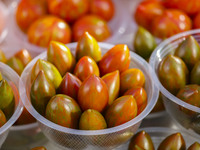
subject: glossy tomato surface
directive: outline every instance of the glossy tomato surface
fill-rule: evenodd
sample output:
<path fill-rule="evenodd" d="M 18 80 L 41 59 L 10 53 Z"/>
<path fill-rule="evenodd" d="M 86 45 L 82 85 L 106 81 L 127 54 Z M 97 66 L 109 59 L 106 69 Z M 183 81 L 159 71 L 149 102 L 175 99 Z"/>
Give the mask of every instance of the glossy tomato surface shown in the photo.
<path fill-rule="evenodd" d="M 73 34 L 73 39 L 74 41 L 78 41 L 80 38 L 86 31 L 94 37 L 97 41 L 101 41 L 105 40 L 111 35 L 111 31 L 106 21 L 95 15 L 86 15 L 82 17 L 75 22 L 72 28 Z"/>
<path fill-rule="evenodd" d="M 18 25 L 22 31 L 26 32 L 30 25 L 36 20 L 42 16 L 46 15 L 47 13 L 47 8 L 46 1 L 44 0 L 21 0 L 18 5 L 16 12 L 16 20 Z"/>
<path fill-rule="evenodd" d="M 92 58 L 88 56 L 85 56 L 81 58 L 77 63 L 74 69 L 74 75 L 78 77 L 81 81 L 83 81 L 89 76 L 92 74 L 97 75 L 95 76 L 99 76 L 99 69 L 96 63 Z"/>
<path fill-rule="evenodd" d="M 78 93 L 78 101 L 79 105 L 83 111 L 87 110 L 88 109 L 93 109 L 98 111 L 101 112 L 105 109 L 108 104 L 109 98 L 108 90 L 106 85 L 104 81 L 99 77 L 93 74 L 86 79 L 84 81 L 80 87 Z"/>
<path fill-rule="evenodd" d="M 88 12 L 89 8 L 89 0 L 47 0 L 48 4 L 48 8 L 51 15 L 52 14 L 64 19 L 68 22 L 73 22 L 80 17 L 84 15 Z"/>
<path fill-rule="evenodd" d="M 192 24 L 191 20 L 188 15 L 183 12 L 179 10 L 173 9 L 169 9 L 164 11 L 163 15 L 160 16 L 155 18 L 152 23 L 152 28 L 151 30 L 154 36 L 164 39 L 181 32 L 187 31 L 191 29 L 192 28 Z"/>
<path fill-rule="evenodd" d="M 200 28 L 200 12 L 198 13 L 197 13 L 193 19 L 193 28 L 198 29 L 196 28 Z"/>
<path fill-rule="evenodd" d="M 141 2 L 137 7 L 134 17 L 136 22 L 141 26 L 143 26 L 145 28 L 149 30 L 151 29 L 151 25 L 152 21 L 155 17 L 160 16 L 163 14 L 164 8 L 159 2 L 155 1 L 146 0 L 146 1 Z"/>
<path fill-rule="evenodd" d="M 78 128 L 78 124 L 79 120 L 80 117 L 82 112 L 81 111 L 79 106 L 76 101 L 72 98 L 68 96 L 62 94 L 58 94 L 51 98 L 46 108 L 46 118 L 55 123 L 65 127 L 74 128 L 74 129 Z"/>
<path fill-rule="evenodd" d="M 192 15 L 198 13 L 200 9 L 200 1 L 198 0 L 165 0 L 165 6 L 170 7 L 168 8 L 172 8 L 179 9 L 187 13 L 188 14 Z"/>
<path fill-rule="evenodd" d="M 130 64 L 130 54 L 128 46 L 124 44 L 119 44 L 117 45 L 116 45 L 106 52 L 100 61 L 98 65 L 100 70 L 101 76 L 114 71 L 119 70 L 120 73 L 128 69 Z"/>
<path fill-rule="evenodd" d="M 105 117 L 108 127 L 114 127 L 120 125 L 129 121 L 135 117 L 136 117 L 137 113 L 137 105 L 135 100 L 133 96 L 131 95 L 128 95 L 120 97 L 113 102 L 112 105 L 110 105 L 106 111 L 105 116 Z"/>
<path fill-rule="evenodd" d="M 114 15 L 115 9 L 114 5 L 112 1 L 113 0 L 91 0 L 90 3 L 90 12 L 93 14 L 97 15 L 101 17 L 105 20 L 107 21 L 111 20 Z"/>
<path fill-rule="evenodd" d="M 54 16 L 46 16 L 37 20 L 32 24 L 28 30 L 28 39 L 30 43 L 43 47 L 47 47 L 49 44 L 51 40 L 52 40 L 64 43 L 65 44 L 71 42 L 71 30 L 69 26 L 66 22 L 59 18 Z"/>
<path fill-rule="evenodd" d="M 136 114 L 140 114 L 145 108 L 147 104 L 147 94 L 144 88 L 139 86 L 136 86 L 132 88 L 126 92 L 125 93 L 124 95 L 131 95 L 135 98 L 137 105 L 138 109 L 138 113 Z"/>

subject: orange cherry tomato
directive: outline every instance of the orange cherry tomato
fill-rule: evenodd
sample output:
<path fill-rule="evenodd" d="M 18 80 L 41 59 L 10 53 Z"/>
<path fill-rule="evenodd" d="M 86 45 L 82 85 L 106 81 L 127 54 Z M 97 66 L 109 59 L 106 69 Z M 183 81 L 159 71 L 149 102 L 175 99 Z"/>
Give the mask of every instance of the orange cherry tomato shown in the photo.
<path fill-rule="evenodd" d="M 16 13 L 16 20 L 18 25 L 21 29 L 22 31 L 26 32 L 30 25 L 36 20 L 42 16 L 43 16 L 47 14 L 47 8 L 46 1 L 44 0 L 21 0 L 17 8 Z"/>

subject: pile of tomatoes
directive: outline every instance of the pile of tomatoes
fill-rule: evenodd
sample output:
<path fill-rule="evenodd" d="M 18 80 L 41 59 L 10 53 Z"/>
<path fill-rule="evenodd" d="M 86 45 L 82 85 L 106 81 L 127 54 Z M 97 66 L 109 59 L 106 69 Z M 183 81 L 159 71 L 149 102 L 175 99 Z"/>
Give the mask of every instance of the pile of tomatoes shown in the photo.
<path fill-rule="evenodd" d="M 144 0 L 138 5 L 134 15 L 134 18 L 138 25 L 142 26 L 148 30 L 155 36 L 159 38 L 164 39 L 181 32 L 186 31 L 193 29 L 200 28 L 200 5 L 199 0 Z"/>
<path fill-rule="evenodd" d="M 115 10 L 112 0 L 21 0 L 18 5 L 16 12 L 16 21 L 18 25 L 23 32 L 27 33 L 29 42 L 36 45 L 43 47 L 48 47 L 49 41 L 53 40 L 65 43 L 65 44 L 74 41 L 78 41 L 82 34 L 86 31 L 93 35 L 98 41 L 102 41 L 106 39 L 111 35 L 111 31 L 107 23 L 107 21 L 111 20 L 114 15 Z"/>
<path fill-rule="evenodd" d="M 178 46 L 174 51 L 174 55 L 170 54 L 169 54 L 163 58 L 159 65 L 158 70 L 158 74 L 160 81 L 162 84 L 168 91 L 176 96 L 185 102 L 200 108 L 200 55 L 200 48 L 199 44 L 196 39 L 192 36 L 187 36 L 182 42 L 178 44 Z M 192 115 L 197 114 L 196 113 L 187 109 L 185 109 L 181 107 L 181 111 L 182 110 L 186 113 L 192 116 Z"/>
<path fill-rule="evenodd" d="M 163 139 L 154 137 L 154 139 L 146 132 L 143 130 L 133 136 L 130 142 L 128 150 L 144 150 L 142 149 L 149 150 L 154 150 L 156 149 L 155 146 L 158 142 L 160 139 L 162 143 L 159 143 L 157 150 L 166 150 L 170 149 L 179 150 L 186 150 L 186 142 L 182 134 L 179 132 L 174 133 L 169 135 Z M 200 144 L 199 143 L 194 141 L 194 143 L 189 146 L 187 150 L 199 150 L 200 146 Z M 155 141 L 155 143 L 152 142 Z"/>
<path fill-rule="evenodd" d="M 103 129 L 120 125 L 134 118 L 144 110 L 147 104 L 147 94 L 144 87 L 145 83 L 145 77 L 142 71 L 137 68 L 129 68 L 131 60 L 130 53 L 127 45 L 122 44 L 116 45 L 110 49 L 102 56 L 101 53 L 101 49 L 96 40 L 86 31 L 79 41 L 77 45 L 75 58 L 68 47 L 62 43 L 53 41 L 51 41 L 47 51 L 47 60 L 38 59 L 33 66 L 30 74 L 31 78 L 31 88 L 30 93 L 31 103 L 38 112 L 49 120 L 59 125 L 71 128 L 87 130 L 94 130 Z"/>

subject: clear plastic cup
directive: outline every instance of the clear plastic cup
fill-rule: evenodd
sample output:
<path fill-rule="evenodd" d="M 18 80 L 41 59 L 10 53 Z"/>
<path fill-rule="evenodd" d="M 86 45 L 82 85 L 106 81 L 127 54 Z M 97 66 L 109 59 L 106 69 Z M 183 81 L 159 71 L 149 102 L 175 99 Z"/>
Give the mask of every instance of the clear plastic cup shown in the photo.
<path fill-rule="evenodd" d="M 115 14 L 112 19 L 112 20 L 109 21 L 108 24 L 111 29 L 112 34 L 109 38 L 105 40 L 105 42 L 114 43 L 112 44 L 118 43 L 119 39 L 120 41 L 120 36 L 126 31 L 128 24 L 128 19 L 126 13 L 123 8 L 124 8 L 123 2 L 119 0 L 113 0 L 113 1 L 115 8 Z M 10 24 L 9 28 L 10 32 L 12 32 L 13 39 L 19 41 L 17 42 L 21 42 L 24 47 L 28 47 L 33 51 L 38 54 L 39 54 L 45 51 L 47 49 L 36 45 L 32 44 L 28 41 L 27 35 L 21 31 L 16 22 L 15 13 L 16 15 L 16 10 L 18 3 L 17 1 L 10 6 L 9 11 Z"/>
<path fill-rule="evenodd" d="M 9 150 L 25 150 L 35 146 L 39 146 L 47 142 L 47 140 L 43 134 L 38 126 L 37 122 L 36 122 L 34 123 L 33 123 L 25 125 L 13 125 L 10 129 L 10 131 L 7 137 L 7 138 L 2 146 L 2 149 Z M 23 48 L 21 45 L 17 44 L 11 44 L 5 43 L 4 45 L 0 45 L 0 48 L 5 54 L 8 59 Z M 30 51 L 32 57 L 35 54 Z M 28 48 L 27 49 L 28 51 Z"/>
<path fill-rule="evenodd" d="M 17 73 L 8 66 L 0 62 L 0 71 L 2 74 L 3 78 L 7 80 L 11 87 L 12 87 L 15 98 L 15 109 L 14 113 L 10 119 L 0 128 L 0 147 L 1 147 L 7 136 L 10 128 L 15 122 L 19 117 L 22 112 L 23 108 L 23 106 L 20 99 L 18 90 L 19 86 L 19 81 L 20 79 Z"/>
<path fill-rule="evenodd" d="M 119 126 L 102 130 L 88 131 L 73 129 L 67 128 L 56 124 L 48 120 L 42 116 L 35 110 L 30 101 L 30 90 L 31 82 L 30 84 L 31 71 L 33 66 L 39 58 L 46 60 L 46 51 L 38 56 L 33 60 L 27 66 L 24 70 L 21 76 L 20 91 L 20 95 L 22 99 L 24 105 L 31 114 L 37 119 L 39 126 L 48 139 L 59 147 L 65 149 L 69 148 L 74 149 L 82 149 L 86 148 L 97 149 L 109 149 L 114 148 L 128 141 L 137 130 L 139 127 L 141 122 L 150 112 L 154 106 L 158 97 L 159 90 L 154 84 L 153 80 L 151 76 L 153 70 L 149 66 L 146 61 L 136 54 L 130 51 L 131 56 L 131 60 L 130 67 L 140 68 L 143 72 L 146 80 L 145 84 L 145 88 L 147 92 L 148 98 L 148 104 L 144 111 L 139 115 L 135 118 L 130 121 Z M 103 43 L 99 43 L 103 54 L 115 45 Z M 74 55 L 77 43 L 73 43 L 67 45 Z"/>
<path fill-rule="evenodd" d="M 179 44 L 180 43 L 186 38 L 184 37 L 191 35 L 200 43 L 200 29 L 196 29 L 198 30 L 193 30 L 185 32 L 183 32 L 165 40 L 155 49 L 150 58 L 150 64 L 156 74 L 153 78 L 156 84 L 158 85 L 163 97 L 165 108 L 166 110 L 178 125 L 186 130 L 191 130 L 191 132 L 195 132 L 199 134 L 200 134 L 200 125 L 199 127 L 200 121 L 200 108 L 197 107 L 189 104 L 181 100 L 169 92 L 161 83 L 158 77 L 158 70 L 159 64 L 162 60 L 163 58 L 169 54 L 174 52 L 175 48 L 177 48 Z M 195 112 L 192 115 L 187 113 L 180 108 L 184 108 L 186 110 Z"/>
<path fill-rule="evenodd" d="M 46 138 L 38 126 L 38 122 L 24 125 L 15 125 L 10 128 L 10 131 L 7 137 L 7 138 L 2 146 L 2 150 L 25 150 L 30 149 L 34 147 L 39 146 L 46 144 L 48 140 Z"/>
<path fill-rule="evenodd" d="M 7 20 L 8 16 L 8 9 L 1 0 L 0 2 L 0 23 L 1 21 L 0 28 L 0 43 L 2 43 L 5 39 L 8 33 L 8 18 Z"/>

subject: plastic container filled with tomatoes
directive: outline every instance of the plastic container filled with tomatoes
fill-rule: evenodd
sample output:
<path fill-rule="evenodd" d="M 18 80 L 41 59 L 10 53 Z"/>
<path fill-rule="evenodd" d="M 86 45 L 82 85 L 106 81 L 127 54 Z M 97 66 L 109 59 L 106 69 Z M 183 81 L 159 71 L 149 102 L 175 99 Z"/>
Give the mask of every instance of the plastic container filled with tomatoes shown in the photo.
<path fill-rule="evenodd" d="M 43 1 L 23 0 L 14 3 L 10 8 L 10 29 L 12 33 L 14 39 L 21 43 L 25 47 L 29 47 L 38 54 L 44 51 L 51 39 L 52 40 L 56 40 L 62 42 L 66 44 L 68 43 L 77 41 L 83 33 L 87 30 L 91 34 L 99 41 L 105 41 L 111 43 L 117 43 L 117 39 L 126 31 L 128 23 L 123 9 L 123 5 L 121 1 L 105 0 L 94 0 L 90 2 L 87 0 L 82 1 L 80 0 L 76 2 L 72 0 L 68 5 L 68 1 L 61 1 L 56 0 L 50 1 Z M 68 7 L 65 7 L 67 3 Z"/>
<path fill-rule="evenodd" d="M 7 138 L 2 146 L 2 149 L 10 149 L 15 150 L 13 149 L 31 148 L 31 147 L 44 144 L 47 140 L 46 139 L 39 128 L 37 123 L 35 119 L 28 113 L 26 109 L 24 109 L 22 114 L 20 115 L 19 119 L 17 119 L 10 129 L 10 131 Z M 20 76 L 22 72 L 25 67 L 32 59 L 35 53 L 30 53 L 30 51 L 17 44 L 9 44 L 11 45 L 4 43 L 6 44 L 1 45 L 0 48 L 0 60 L 3 64 L 4 62 L 4 68 L 6 65 L 6 68 L 10 67 L 19 75 L 16 77 L 21 78 L 18 76 Z"/>
<path fill-rule="evenodd" d="M 162 96 L 166 110 L 178 125 L 185 130 L 189 130 L 190 132 L 194 132 L 200 135 L 199 125 L 199 121 L 200 107 L 199 102 L 200 96 L 199 91 L 200 87 L 200 83 L 198 82 L 199 78 L 199 62 L 200 58 L 199 37 L 200 30 L 196 29 L 178 34 L 162 42 L 155 50 L 151 56 L 150 60 L 150 64 L 156 73 L 156 76 L 154 76 L 154 80 L 159 87 L 162 94 Z M 169 73 L 170 69 L 174 70 Z"/>
<path fill-rule="evenodd" d="M 70 148 L 74 149 L 87 148 L 93 148 L 97 149 L 108 148 L 114 148 L 119 146 L 129 140 L 139 127 L 140 124 L 144 117 L 148 115 L 158 99 L 158 89 L 154 86 L 153 81 L 151 76 L 153 73 L 149 67 L 147 70 L 148 64 L 143 59 L 134 53 L 130 52 L 130 62 L 128 62 L 129 59 L 123 59 L 129 56 L 127 46 L 122 44 L 116 46 L 104 43 L 99 43 L 99 47 L 103 55 L 102 59 L 97 44 L 96 45 L 93 38 L 92 43 L 87 37 L 87 32 L 78 43 L 69 44 L 65 45 L 69 48 L 66 52 L 70 49 L 72 54 L 76 57 L 77 61 L 73 73 L 73 75 L 67 72 L 58 88 L 58 75 L 54 76 L 53 85 L 48 84 L 49 90 L 46 91 L 46 95 L 52 95 L 51 100 L 40 105 L 37 101 L 36 97 L 41 98 L 39 93 L 43 89 L 42 82 L 44 79 L 46 71 L 41 71 L 36 75 L 37 68 L 47 64 L 47 60 L 53 63 L 58 68 L 57 75 L 59 71 L 63 75 L 63 68 L 58 67 L 64 64 L 61 50 L 65 47 L 61 43 L 55 42 L 51 42 L 47 52 L 43 53 L 34 59 L 25 69 L 22 74 L 21 90 L 20 91 L 23 103 L 27 109 L 37 120 L 41 129 L 50 141 L 54 143 L 61 148 Z M 142 100 L 139 100 L 141 104 L 137 104 L 137 112 L 135 112 L 135 104 L 126 105 L 125 101 L 129 103 L 132 101 L 130 96 L 132 91 L 129 91 L 133 85 L 128 82 L 134 78 L 128 78 L 128 76 L 136 75 L 137 73 L 138 78 L 136 82 L 138 86 L 143 85 L 147 95 L 147 100 L 144 104 Z M 55 115 L 51 112 L 59 113 L 60 112 L 50 110 L 58 107 L 52 107 L 56 101 L 62 99 L 66 99 L 73 102 L 70 107 L 72 109 L 78 114 L 72 118 L 70 122 L 62 121 L 62 118 L 66 115 L 68 110 L 57 119 L 53 117 Z M 120 91 L 117 87 L 109 92 L 113 93 L 109 97 L 109 102 L 105 99 L 107 91 L 103 83 L 109 83 L 112 79 L 108 76 L 113 76 L 112 80 L 115 80 L 117 74 L 116 69 L 123 73 L 120 76 Z M 98 130 L 95 126 L 94 122 L 87 122 L 83 121 L 89 116 L 91 117 L 96 115 Z M 87 48 L 85 49 L 83 45 L 89 41 L 90 47 L 94 44 L 95 53 L 90 53 Z M 117 117 L 117 111 L 119 110 L 123 111 L 120 113 L 128 115 L 127 117 Z M 79 129 L 77 129 L 77 118 L 80 118 L 80 109 L 84 112 L 79 121 Z M 118 94 L 123 96 L 119 98 L 114 102 L 112 98 L 116 99 L 116 93 L 117 89 L 119 93 Z M 59 57 L 60 62 L 57 62 L 53 55 Z M 106 128 L 104 119 L 102 119 L 102 115 L 104 116 L 107 123 L 107 128 Z M 55 95 L 55 90 L 52 89 L 52 86 L 57 88 L 56 93 L 59 95 Z M 110 88 L 119 86 L 119 84 L 115 83 Z M 75 101 L 70 98 L 63 95 L 71 95 Z M 40 90 L 37 93 L 37 85 L 41 86 Z M 121 61 L 115 65 L 117 66 L 112 65 L 115 61 Z M 71 73 L 71 68 L 69 65 L 67 70 Z M 142 80 L 141 75 L 145 77 L 145 85 L 143 78 Z M 71 64 L 68 59 L 66 64 Z M 80 108 L 79 108 L 75 102 L 79 103 Z M 49 80 L 45 80 L 45 85 Z M 92 59 L 86 55 L 92 56 Z M 71 80 L 76 77 L 75 81 Z M 109 65 L 105 65 L 106 61 Z M 130 67 L 126 64 L 130 63 Z M 133 118 L 131 114 L 135 114 Z M 54 50 L 59 48 L 59 50 L 55 51 Z M 95 61 L 98 62 L 95 66 Z M 82 80 L 82 83 L 80 87 L 79 86 Z M 100 80 L 99 74 L 102 78 Z M 92 125 L 85 125 L 89 123 Z M 127 70 L 123 71 L 126 67 Z M 93 97 L 97 94 L 96 98 Z M 97 120 L 101 117 L 100 121 Z M 59 55 L 55 54 L 58 52 Z M 72 86 L 75 88 L 70 88 Z M 126 91 L 130 93 L 125 93 Z"/>
<path fill-rule="evenodd" d="M 0 132 L 0 148 L 8 135 L 10 128 L 12 128 L 13 123 L 14 124 L 21 114 L 23 109 L 23 105 L 21 102 L 18 90 L 19 82 L 20 79 L 16 72 L 8 66 L 2 63 L 0 63 L 1 81 L 1 107 L 0 111 L 1 115 L 0 114 L 1 120 L 0 125 L 1 123 Z M 8 100 L 6 104 L 4 101 L 4 100 Z"/>

